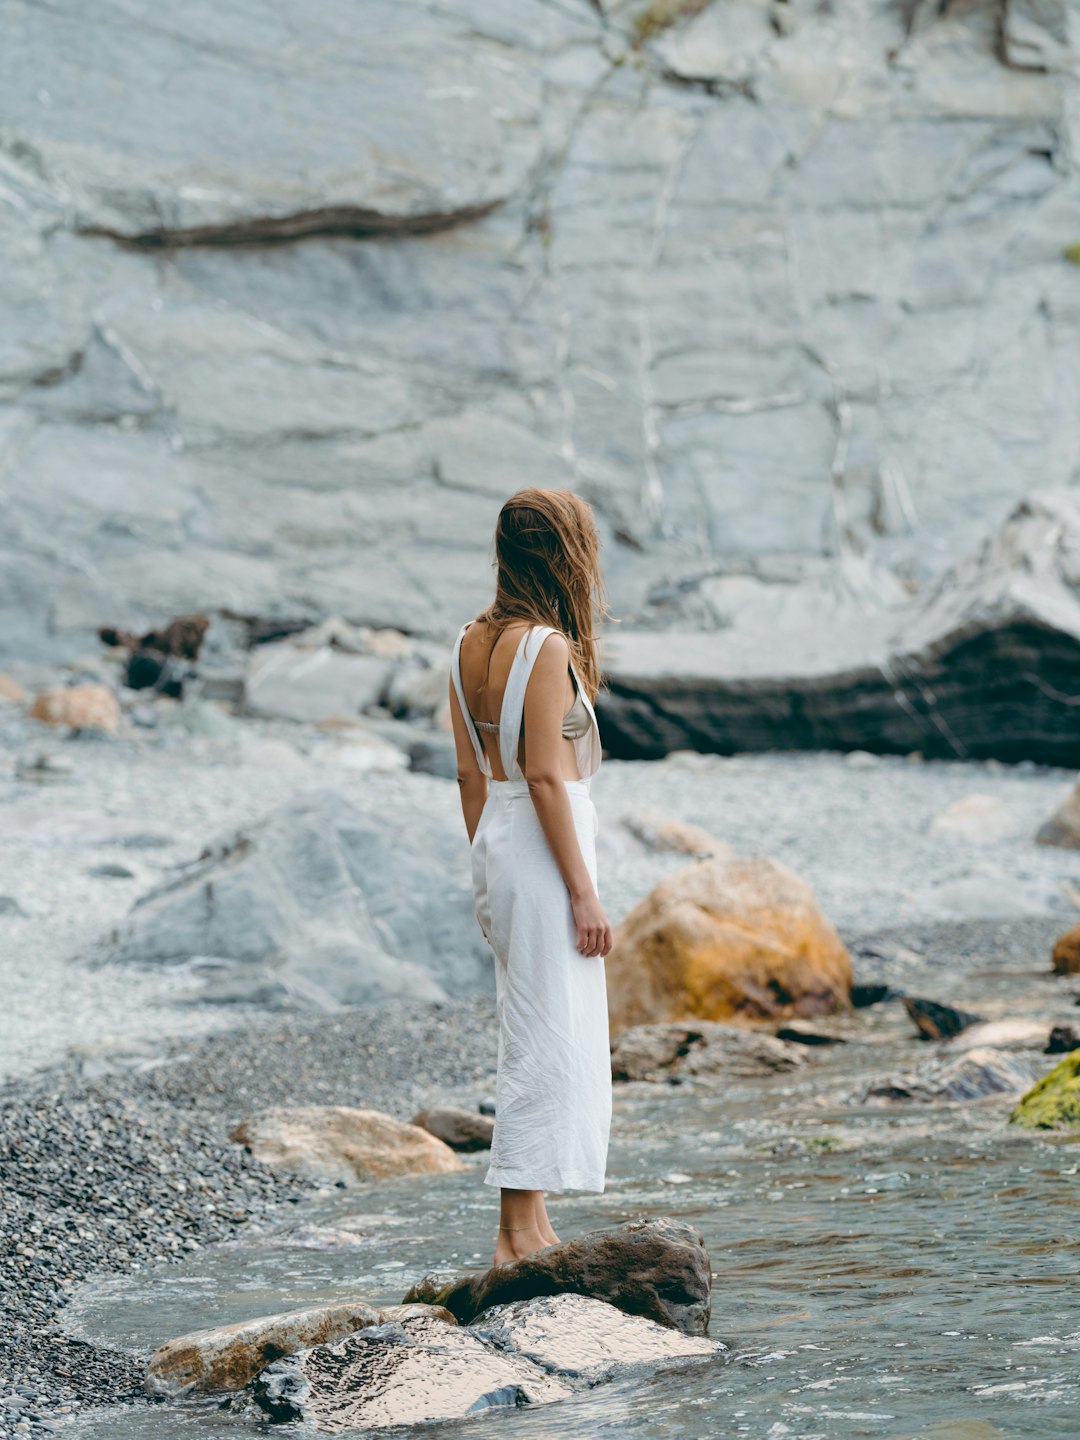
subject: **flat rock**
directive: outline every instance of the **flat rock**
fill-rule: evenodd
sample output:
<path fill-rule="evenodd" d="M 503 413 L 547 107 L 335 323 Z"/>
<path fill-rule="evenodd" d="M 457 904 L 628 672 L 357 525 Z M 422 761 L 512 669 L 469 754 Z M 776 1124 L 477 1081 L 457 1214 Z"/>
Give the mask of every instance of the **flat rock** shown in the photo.
<path fill-rule="evenodd" d="M 702 1079 L 735 1075 L 757 1075 L 794 1069 L 806 1064 L 806 1057 L 799 1048 L 769 1034 L 714 1022 L 703 1021 L 691 1024 L 675 1022 L 630 1027 L 619 1034 L 612 1043 L 612 1074 L 615 1081 L 666 1081 L 676 1077 Z"/>
<path fill-rule="evenodd" d="M 423 1110 L 413 1118 L 412 1124 L 425 1130 L 456 1151 L 471 1152 L 490 1148 L 494 1130 L 494 1119 L 490 1116 L 452 1106 L 433 1106 Z"/>
<path fill-rule="evenodd" d="M 829 1013 L 847 1007 L 852 977 L 850 956 L 822 912 L 808 884 L 787 868 L 766 857 L 704 859 L 665 878 L 624 919 L 616 930 L 614 947 L 606 958 L 610 1015 L 613 1033 L 642 1023 L 691 1020 L 757 1020 Z"/>
<path fill-rule="evenodd" d="M 285 641 L 257 647 L 250 660 L 245 680 L 244 703 L 248 713 L 266 717 L 315 722 L 353 718 L 380 700 L 393 667 L 393 662 L 377 656 L 348 653 L 328 644 L 306 649 Z"/>
<path fill-rule="evenodd" d="M 451 1420 L 499 1409 L 549 1403 L 571 1395 L 571 1388 L 525 1357 L 497 1349 L 478 1333 L 452 1325 L 432 1315 L 416 1315 L 357 1333 L 333 1345 L 320 1346 L 272 1364 L 253 1381 L 249 1390 L 259 1408 L 276 1422 L 300 1422 L 322 1434 Z"/>
<path fill-rule="evenodd" d="M 396 788 L 364 808 L 327 788 L 303 793 L 255 824 L 214 841 L 199 858 L 144 894 L 106 942 L 114 959 L 159 965 L 202 956 L 214 962 L 234 991 L 272 984 L 284 1004 L 327 1011 L 341 1004 L 362 1004 L 390 995 L 426 1000 L 490 991 L 490 955 L 477 926 L 467 868 L 469 858 L 448 808 L 442 824 L 439 807 L 429 804 L 418 780 L 407 795 Z M 399 843 L 405 827 L 411 843 Z"/>
<path fill-rule="evenodd" d="M 409 1291 L 403 1302 L 443 1305 L 463 1324 L 494 1306 L 537 1297 L 572 1292 L 598 1298 L 630 1315 L 638 1315 L 690 1335 L 706 1335 L 711 1311 L 711 1271 L 701 1234 L 689 1224 L 664 1218 L 630 1223 L 602 1230 L 544 1249 L 521 1261 L 448 1282 L 428 1276 Z"/>
<path fill-rule="evenodd" d="M 969 1050 L 987 1046 L 997 1049 L 1031 1049 L 1042 1050 L 1048 1042 L 1050 1027 L 1044 1022 L 1021 1017 L 996 1020 L 981 1021 L 966 1028 L 946 1041 L 946 1048 L 953 1052 Z"/>
<path fill-rule="evenodd" d="M 276 1172 L 295 1174 L 326 1184 L 342 1183 L 347 1186 L 363 1181 L 401 1175 L 438 1174 L 465 1168 L 451 1148 L 425 1130 L 375 1111 L 338 1106 L 275 1107 L 244 1120 L 231 1131 L 230 1139 L 248 1148 L 252 1154 Z"/>
<path fill-rule="evenodd" d="M 1063 1130 L 1080 1130 L 1080 1051 L 1073 1051 L 1042 1079 L 1024 1096 L 1010 1117 L 1011 1123 L 1030 1129 Z"/>
<path fill-rule="evenodd" d="M 1020 1092 L 1044 1071 L 1045 1065 L 1037 1056 L 985 1047 L 965 1052 L 961 1057 L 936 1060 L 914 1072 L 871 1083 L 861 1093 L 861 1099 L 925 1102 L 943 1101 L 960 1103 Z"/>
<path fill-rule="evenodd" d="M 692 1359 L 715 1358 L 726 1347 L 708 1338 L 682 1334 L 637 1316 L 627 1315 L 606 1302 L 583 1295 L 566 1293 L 493 1307 L 478 1317 L 471 1326 L 500 1349 L 522 1356 L 564 1379 L 597 1383 L 630 1368 L 653 1367 Z"/>
<path fill-rule="evenodd" d="M 921 1038 L 927 1040 L 947 1040 L 957 1035 L 962 1031 L 981 1022 L 983 1016 L 921 997 L 903 996 L 902 1001 Z"/>
<path fill-rule="evenodd" d="M 699 857 L 717 856 L 723 858 L 735 858 L 733 849 L 701 827 L 678 819 L 657 810 L 649 809 L 634 812 L 624 817 L 623 824 L 654 853 L 678 853 Z"/>
<path fill-rule="evenodd" d="M 235 1391 L 241 1389 L 272 1361 L 301 1349 L 334 1342 L 363 1327 L 380 1325 L 395 1317 L 387 1311 L 361 1301 L 345 1301 L 261 1317 L 218 1328 L 208 1328 L 168 1341 L 153 1353 L 145 1382 L 150 1393 L 172 1397 L 191 1392 Z M 440 1312 L 440 1319 L 452 1321 L 447 1312 Z M 421 1313 L 419 1306 L 408 1313 Z"/>

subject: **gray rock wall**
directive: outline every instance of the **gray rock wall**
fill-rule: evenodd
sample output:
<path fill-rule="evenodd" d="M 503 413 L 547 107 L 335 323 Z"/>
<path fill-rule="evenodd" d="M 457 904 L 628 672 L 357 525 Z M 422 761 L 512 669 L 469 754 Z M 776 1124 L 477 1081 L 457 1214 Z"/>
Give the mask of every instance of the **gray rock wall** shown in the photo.
<path fill-rule="evenodd" d="M 1080 480 L 1080 273 L 1062 254 L 1080 236 L 1077 0 L 956 0 L 946 7 L 895 0 L 729 0 L 638 44 L 640 5 L 566 0 L 282 0 L 273 7 L 194 0 L 167 13 L 147 0 L 0 2 L 0 651 L 74 648 L 95 624 L 195 608 L 303 618 L 324 613 L 446 637 L 488 594 L 489 533 L 501 498 L 524 483 L 575 486 L 599 507 L 616 610 L 643 623 L 716 622 L 697 585 L 732 568 L 786 577 L 851 559 L 915 582 L 940 571 L 1031 489 Z"/>

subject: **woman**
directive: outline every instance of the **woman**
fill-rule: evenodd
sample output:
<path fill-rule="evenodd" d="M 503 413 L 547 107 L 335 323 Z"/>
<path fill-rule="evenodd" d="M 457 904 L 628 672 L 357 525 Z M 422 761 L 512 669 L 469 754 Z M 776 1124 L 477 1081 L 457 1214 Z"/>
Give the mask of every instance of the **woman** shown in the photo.
<path fill-rule="evenodd" d="M 611 1109 L 611 1087 L 604 958 L 612 946 L 612 931 L 596 891 L 595 838 L 598 818 L 588 789 L 602 757 L 593 705 L 600 681 L 595 625 L 604 607 L 597 532 L 589 505 L 570 491 L 526 489 L 513 496 L 500 511 L 495 537 L 497 576 L 495 602 L 461 630 L 454 648 L 450 692 L 462 810 L 472 846 L 472 869 L 477 918 L 495 956 L 499 1034 L 495 1129 L 487 1183 L 502 1190 L 495 1264 L 511 1262 L 557 1241 L 545 1208 L 544 1190 L 603 1191 Z"/>

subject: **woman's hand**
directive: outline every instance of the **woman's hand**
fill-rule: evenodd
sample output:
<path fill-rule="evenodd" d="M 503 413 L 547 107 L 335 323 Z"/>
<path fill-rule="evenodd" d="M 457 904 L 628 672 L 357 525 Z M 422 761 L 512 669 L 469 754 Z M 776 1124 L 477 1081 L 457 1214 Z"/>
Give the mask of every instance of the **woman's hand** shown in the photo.
<path fill-rule="evenodd" d="M 585 957 L 607 956 L 613 944 L 612 929 L 602 905 L 593 889 L 579 898 L 570 897 L 577 933 L 576 948 Z"/>

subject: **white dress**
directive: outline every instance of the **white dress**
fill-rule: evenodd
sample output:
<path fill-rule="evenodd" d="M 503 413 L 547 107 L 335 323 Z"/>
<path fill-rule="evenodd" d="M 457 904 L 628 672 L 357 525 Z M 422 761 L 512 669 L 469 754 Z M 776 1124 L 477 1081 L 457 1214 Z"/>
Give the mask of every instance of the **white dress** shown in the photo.
<path fill-rule="evenodd" d="M 507 679 L 499 722 L 500 756 L 507 781 L 495 780 L 463 694 L 459 651 L 467 625 L 460 633 L 453 651 L 452 678 L 480 768 L 490 778 L 489 793 L 472 842 L 472 875 L 477 918 L 495 956 L 499 1035 L 494 1136 L 487 1185 L 534 1190 L 603 1191 L 611 1112 L 611 1071 L 604 959 L 579 954 L 569 894 L 541 827 L 517 759 L 527 683 L 544 640 L 556 631 L 534 626 L 522 638 Z M 564 781 L 584 859 L 595 886 L 597 815 L 590 793 L 590 779 L 600 767 L 601 749 L 595 714 L 572 663 L 573 676 L 592 722 L 585 734 L 574 741 L 581 779 Z"/>

